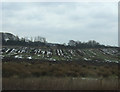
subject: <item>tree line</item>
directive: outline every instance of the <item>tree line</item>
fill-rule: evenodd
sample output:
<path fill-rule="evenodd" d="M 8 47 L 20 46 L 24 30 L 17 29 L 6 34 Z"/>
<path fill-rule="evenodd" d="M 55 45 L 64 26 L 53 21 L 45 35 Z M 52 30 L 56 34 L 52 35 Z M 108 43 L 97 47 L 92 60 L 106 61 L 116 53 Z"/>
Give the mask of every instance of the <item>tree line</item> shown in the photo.
<path fill-rule="evenodd" d="M 18 36 L 14 36 L 14 38 L 11 37 L 13 36 L 5 38 L 3 34 L 2 36 L 2 45 L 7 46 L 11 46 L 9 45 L 14 46 L 43 46 L 50 47 L 65 48 L 74 48 L 72 49 L 79 48 L 99 48 L 112 47 L 110 46 L 106 46 L 99 43 L 94 40 L 90 40 L 87 42 L 83 42 L 79 41 L 69 40 L 70 41 L 66 44 L 68 45 L 64 44 L 59 44 L 55 43 L 57 44 L 52 43 L 48 43 L 46 40 L 46 38 L 38 36 L 34 37 L 35 38 L 31 37 L 32 38 L 25 37 L 19 38 Z"/>

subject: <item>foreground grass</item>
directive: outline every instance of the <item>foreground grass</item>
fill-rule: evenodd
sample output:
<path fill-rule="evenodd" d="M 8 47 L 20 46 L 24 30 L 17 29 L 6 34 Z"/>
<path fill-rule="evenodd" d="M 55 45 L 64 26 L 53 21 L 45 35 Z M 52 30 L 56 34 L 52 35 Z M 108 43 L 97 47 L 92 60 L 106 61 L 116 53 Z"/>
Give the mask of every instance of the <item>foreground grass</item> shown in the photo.
<path fill-rule="evenodd" d="M 85 78 L 87 79 L 83 78 L 79 78 L 75 77 L 77 78 L 69 77 L 42 77 L 38 78 L 3 78 L 3 90 L 117 90 L 118 88 L 118 79 L 105 79 Z"/>
<path fill-rule="evenodd" d="M 118 70 L 118 64 L 114 63 L 110 63 L 92 62 L 85 62 L 80 61 L 70 62 L 57 62 L 37 61 L 11 60 L 6 61 L 8 62 L 4 61 L 2 64 L 2 74 L 3 78 L 2 83 L 2 89 L 5 90 L 117 90 L 119 85 L 118 79 L 118 75 L 120 74 Z"/>

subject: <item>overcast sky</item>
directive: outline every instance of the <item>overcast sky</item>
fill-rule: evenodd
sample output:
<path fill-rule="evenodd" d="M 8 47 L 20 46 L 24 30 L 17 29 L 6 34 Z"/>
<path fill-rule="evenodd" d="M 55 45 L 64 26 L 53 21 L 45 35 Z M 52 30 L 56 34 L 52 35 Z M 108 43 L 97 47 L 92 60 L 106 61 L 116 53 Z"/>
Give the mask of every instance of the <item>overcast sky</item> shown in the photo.
<path fill-rule="evenodd" d="M 19 3 L 6 2 L 2 3 L 2 25 L 3 29 L 0 31 L 4 32 L 8 32 L 12 33 L 21 37 L 31 37 L 38 36 L 38 35 L 46 38 L 48 42 L 59 43 L 68 43 L 69 40 L 78 40 L 83 42 L 83 41 L 87 42 L 89 40 L 95 40 L 100 43 L 102 44 L 116 46 L 118 45 L 118 4 L 116 3 L 107 3 L 103 2 L 99 3 L 91 3 L 93 2 L 88 3 L 84 2 L 74 3 L 59 3 L 61 2 L 55 3 L 40 3 L 33 3 L 27 2 Z"/>

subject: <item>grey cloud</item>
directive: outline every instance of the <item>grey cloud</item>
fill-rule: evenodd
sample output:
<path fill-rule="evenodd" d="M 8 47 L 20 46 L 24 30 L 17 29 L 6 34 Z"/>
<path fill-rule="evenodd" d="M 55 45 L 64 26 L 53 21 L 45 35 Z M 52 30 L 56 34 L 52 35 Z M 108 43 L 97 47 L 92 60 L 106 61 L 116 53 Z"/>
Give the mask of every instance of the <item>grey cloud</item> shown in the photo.
<path fill-rule="evenodd" d="M 117 9 L 117 5 L 113 3 L 87 3 L 18 3 L 4 3 L 2 8 L 3 12 L 3 31 L 13 32 L 14 33 L 20 36 L 29 36 L 27 37 L 39 35 L 45 37 L 51 42 L 58 42 L 62 43 L 67 42 L 71 39 L 76 40 L 87 41 L 91 39 L 93 39 L 102 43 L 107 44 L 113 45 L 117 45 L 117 19 L 117 11 L 113 11 Z M 108 41 L 108 39 L 112 41 L 113 42 Z"/>

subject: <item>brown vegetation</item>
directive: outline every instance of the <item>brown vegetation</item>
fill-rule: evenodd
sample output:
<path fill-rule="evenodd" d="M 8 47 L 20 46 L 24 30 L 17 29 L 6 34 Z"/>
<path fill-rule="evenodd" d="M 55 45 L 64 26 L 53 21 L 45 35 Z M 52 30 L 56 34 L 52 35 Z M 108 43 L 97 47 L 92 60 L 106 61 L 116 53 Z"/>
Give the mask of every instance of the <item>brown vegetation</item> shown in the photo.
<path fill-rule="evenodd" d="M 80 78 L 64 77 L 42 77 L 38 78 L 3 78 L 3 90 L 117 90 L 118 88 L 118 80 L 116 79 L 95 79 L 90 78 L 84 79 Z"/>
<path fill-rule="evenodd" d="M 107 64 L 103 64 L 98 66 L 98 65 L 83 63 L 82 65 L 82 63 L 70 62 L 65 63 L 65 62 L 58 63 L 54 62 L 39 62 L 33 63 L 23 62 L 17 63 L 19 62 L 3 62 L 3 77 L 13 77 L 15 76 L 20 78 L 27 77 L 33 77 L 48 76 L 65 77 L 106 77 L 104 78 L 111 77 L 117 77 L 118 75 L 118 65 L 116 64 L 111 64 L 113 65 Z"/>
<path fill-rule="evenodd" d="M 3 81 L 3 86 L 2 84 L 3 90 L 117 90 L 118 88 L 118 65 L 113 63 L 111 64 L 106 63 L 102 64 L 95 64 L 87 62 L 82 63 L 78 62 L 58 62 L 60 63 L 54 62 L 39 62 L 37 61 L 33 63 L 34 62 L 23 62 L 25 61 L 19 62 L 6 62 L 4 61 L 2 65 Z M 84 79 L 85 78 L 87 79 Z"/>

